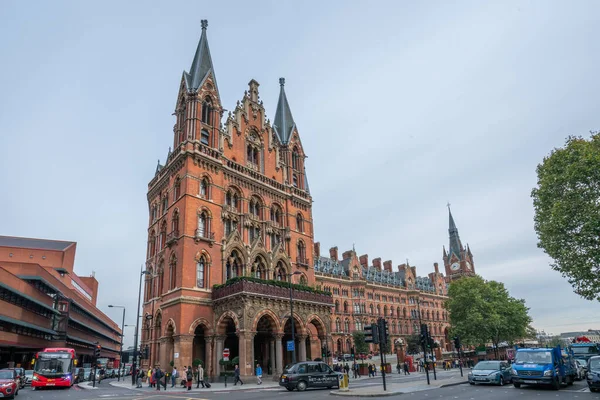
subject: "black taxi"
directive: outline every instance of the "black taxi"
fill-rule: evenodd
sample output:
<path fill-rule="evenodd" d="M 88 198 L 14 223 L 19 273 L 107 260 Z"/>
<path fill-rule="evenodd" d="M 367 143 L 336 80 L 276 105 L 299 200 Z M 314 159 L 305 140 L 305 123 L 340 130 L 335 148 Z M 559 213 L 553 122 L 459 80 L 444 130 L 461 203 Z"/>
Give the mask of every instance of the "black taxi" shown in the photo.
<path fill-rule="evenodd" d="M 296 389 L 303 391 L 307 388 L 311 387 L 320 388 L 331 388 L 335 387 L 339 388 L 339 382 L 340 378 L 343 374 L 333 371 L 328 365 L 323 362 L 316 362 L 306 361 L 286 366 L 279 380 L 279 385 L 284 387 L 289 391 Z"/>

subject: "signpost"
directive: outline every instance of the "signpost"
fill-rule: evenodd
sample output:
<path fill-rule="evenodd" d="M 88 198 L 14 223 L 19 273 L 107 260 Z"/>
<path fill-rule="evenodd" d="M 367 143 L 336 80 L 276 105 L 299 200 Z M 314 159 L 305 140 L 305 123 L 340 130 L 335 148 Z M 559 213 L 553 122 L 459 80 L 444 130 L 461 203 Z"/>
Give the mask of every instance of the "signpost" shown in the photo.
<path fill-rule="evenodd" d="M 229 361 L 230 353 L 229 348 L 224 348 L 223 351 L 223 360 L 225 361 Z"/>
<path fill-rule="evenodd" d="M 294 351 L 295 347 L 295 345 L 294 341 L 290 340 L 288 340 L 287 343 L 287 351 Z"/>

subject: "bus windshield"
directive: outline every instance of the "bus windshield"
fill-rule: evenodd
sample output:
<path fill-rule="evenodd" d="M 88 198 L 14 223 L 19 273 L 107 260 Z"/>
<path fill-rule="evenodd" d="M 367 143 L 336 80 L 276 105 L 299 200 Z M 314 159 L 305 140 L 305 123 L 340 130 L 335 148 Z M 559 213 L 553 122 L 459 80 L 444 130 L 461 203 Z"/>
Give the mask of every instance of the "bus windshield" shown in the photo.
<path fill-rule="evenodd" d="M 573 346 L 572 349 L 574 354 L 597 354 L 598 350 L 596 346 Z"/>
<path fill-rule="evenodd" d="M 71 355 L 68 353 L 38 353 L 38 357 L 34 369 L 35 372 L 44 376 L 60 376 L 71 373 L 72 363 Z"/>

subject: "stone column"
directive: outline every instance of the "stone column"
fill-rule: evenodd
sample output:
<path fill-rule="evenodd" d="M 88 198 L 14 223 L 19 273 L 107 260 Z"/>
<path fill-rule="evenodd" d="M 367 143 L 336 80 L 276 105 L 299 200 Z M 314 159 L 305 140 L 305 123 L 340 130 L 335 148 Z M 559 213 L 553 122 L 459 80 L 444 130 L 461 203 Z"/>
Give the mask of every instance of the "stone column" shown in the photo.
<path fill-rule="evenodd" d="M 275 340 L 270 338 L 269 343 L 269 357 L 271 373 L 272 375 L 276 375 L 276 366 L 275 361 L 276 363 L 275 344 Z"/>
<path fill-rule="evenodd" d="M 306 343 L 307 335 L 298 335 L 298 342 L 299 340 L 298 349 L 298 361 L 306 361 Z"/>
<path fill-rule="evenodd" d="M 215 367 L 214 370 L 215 375 L 218 379 L 220 375 L 220 366 L 219 362 L 222 356 L 223 349 L 224 344 L 225 336 L 215 336 L 215 353 L 213 358 Z"/>
<path fill-rule="evenodd" d="M 167 366 L 168 365 L 168 361 L 166 361 L 167 357 L 167 344 L 168 338 L 164 337 L 163 337 L 159 339 L 160 349 L 158 357 L 157 361 L 156 359 L 154 363 L 160 365 L 160 368 L 164 370 Z"/>
<path fill-rule="evenodd" d="M 175 368 L 176 367 L 181 370 L 184 366 L 188 366 L 192 365 L 193 351 L 193 345 L 194 335 L 188 335 L 179 335 L 174 338 L 174 353 L 179 357 L 173 359 Z"/>
<path fill-rule="evenodd" d="M 282 343 L 283 334 L 276 334 L 275 337 L 275 343 L 276 365 L 276 372 L 275 374 L 278 378 L 282 372 L 283 368 L 283 364 Z"/>
<path fill-rule="evenodd" d="M 245 331 L 240 331 L 237 333 L 239 341 L 239 362 L 240 374 L 243 376 L 247 376 L 252 375 L 253 354 L 253 347 L 254 333 Z"/>
<path fill-rule="evenodd" d="M 204 361 L 203 359 L 204 364 L 203 367 L 205 371 L 205 374 L 210 377 L 213 376 L 214 371 L 212 371 L 213 367 L 212 356 L 213 340 L 213 336 L 205 336 L 205 344 Z"/>

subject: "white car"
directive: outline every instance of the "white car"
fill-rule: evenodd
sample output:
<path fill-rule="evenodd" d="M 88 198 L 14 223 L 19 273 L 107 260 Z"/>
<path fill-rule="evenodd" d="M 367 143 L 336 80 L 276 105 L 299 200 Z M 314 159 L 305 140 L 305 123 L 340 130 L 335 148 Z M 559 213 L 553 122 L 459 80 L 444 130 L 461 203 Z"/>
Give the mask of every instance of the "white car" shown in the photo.
<path fill-rule="evenodd" d="M 585 360 L 576 359 L 575 362 L 577 369 L 577 373 L 576 380 L 582 380 L 586 378 L 586 364 Z"/>

